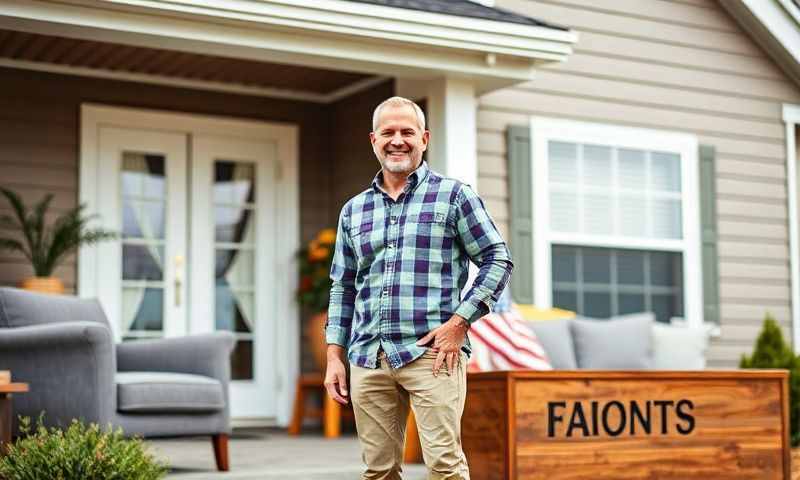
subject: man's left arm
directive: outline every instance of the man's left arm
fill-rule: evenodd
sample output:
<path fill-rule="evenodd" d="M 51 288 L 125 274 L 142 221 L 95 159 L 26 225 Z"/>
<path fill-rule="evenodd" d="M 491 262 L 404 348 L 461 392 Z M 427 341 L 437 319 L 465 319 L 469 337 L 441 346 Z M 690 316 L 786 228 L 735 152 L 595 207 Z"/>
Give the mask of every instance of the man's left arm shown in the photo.
<path fill-rule="evenodd" d="M 476 278 L 454 313 L 465 319 L 468 325 L 489 313 L 509 281 L 513 266 L 508 248 L 486 209 L 482 200 L 469 185 L 462 185 L 457 196 L 457 211 L 456 224 L 458 239 L 468 256 L 479 268 Z"/>

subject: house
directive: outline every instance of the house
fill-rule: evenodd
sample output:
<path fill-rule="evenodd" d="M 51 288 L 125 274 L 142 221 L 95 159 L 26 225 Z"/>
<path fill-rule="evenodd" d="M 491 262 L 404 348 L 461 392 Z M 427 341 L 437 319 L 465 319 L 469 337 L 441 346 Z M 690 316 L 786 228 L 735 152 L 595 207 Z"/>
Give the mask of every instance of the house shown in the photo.
<path fill-rule="evenodd" d="M 511 246 L 516 265 L 513 289 L 517 301 L 571 308 L 596 317 L 650 308 L 665 322 L 674 317 L 719 325 L 708 356 L 710 367 L 732 367 L 751 346 L 768 310 L 797 341 L 800 331 L 797 208 L 796 125 L 800 120 L 800 10 L 789 0 L 602 0 L 589 3 L 572 0 L 415 0 L 222 0 L 207 2 L 192 0 L 5 0 L 0 15 L 0 185 L 17 190 L 28 203 L 53 192 L 56 213 L 85 202 L 99 224 L 124 232 L 122 240 L 84 248 L 56 272 L 71 293 L 100 298 L 120 340 L 229 329 L 240 339 L 233 357 L 232 411 L 237 425 L 286 424 L 301 360 L 301 314 L 293 300 L 297 276 L 293 255 L 316 232 L 335 223 L 341 204 L 367 184 L 378 168 L 367 141 L 372 109 L 381 100 L 396 93 L 422 102 L 433 137 L 428 155 L 432 168 L 475 185 Z M 32 272 L 22 258 L 0 252 L 0 284 L 14 285 Z"/>

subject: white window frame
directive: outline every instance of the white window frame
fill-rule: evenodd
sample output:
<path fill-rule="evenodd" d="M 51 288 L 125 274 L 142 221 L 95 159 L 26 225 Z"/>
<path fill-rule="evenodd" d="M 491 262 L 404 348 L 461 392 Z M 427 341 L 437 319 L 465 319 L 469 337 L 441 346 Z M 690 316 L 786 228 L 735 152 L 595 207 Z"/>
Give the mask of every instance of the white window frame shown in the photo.
<path fill-rule="evenodd" d="M 627 248 L 681 252 L 683 261 L 683 286 L 684 320 L 691 326 L 701 326 L 703 322 L 699 187 L 697 150 L 698 142 L 696 136 L 684 133 L 541 117 L 531 117 L 531 153 L 533 184 L 533 220 L 534 300 L 536 305 L 545 308 L 552 307 L 552 285 L 551 264 L 553 244 L 593 247 L 616 248 Z M 682 239 L 641 239 L 615 235 L 595 235 L 556 233 L 550 231 L 550 216 L 548 144 L 551 140 L 582 144 L 591 144 L 644 150 L 674 152 L 681 156 L 681 177 Z"/>

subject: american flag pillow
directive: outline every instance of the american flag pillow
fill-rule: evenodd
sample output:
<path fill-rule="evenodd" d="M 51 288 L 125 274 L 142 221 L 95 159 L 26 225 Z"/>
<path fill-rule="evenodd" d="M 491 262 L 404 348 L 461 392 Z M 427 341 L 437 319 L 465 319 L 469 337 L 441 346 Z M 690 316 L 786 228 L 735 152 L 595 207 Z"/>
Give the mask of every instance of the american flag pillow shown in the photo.
<path fill-rule="evenodd" d="M 469 331 L 470 341 L 473 353 L 468 364 L 468 371 L 521 370 L 549 370 L 553 369 L 543 348 L 532 329 L 525 325 L 525 321 L 513 307 L 505 311 L 490 313 L 473 323 Z"/>

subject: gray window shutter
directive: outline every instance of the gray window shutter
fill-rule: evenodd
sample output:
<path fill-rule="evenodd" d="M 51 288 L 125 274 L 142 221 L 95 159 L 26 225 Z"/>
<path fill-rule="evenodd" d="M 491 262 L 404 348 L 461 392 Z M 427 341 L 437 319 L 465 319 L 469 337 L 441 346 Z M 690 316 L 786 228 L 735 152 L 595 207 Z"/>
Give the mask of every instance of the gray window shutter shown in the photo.
<path fill-rule="evenodd" d="M 511 290 L 513 301 L 522 304 L 533 304 L 533 285 L 534 271 L 532 247 L 533 237 L 532 184 L 531 144 L 530 126 L 509 126 L 507 133 L 507 140 L 511 222 L 511 230 L 510 247 L 514 264 L 514 269 L 511 281 Z"/>
<path fill-rule="evenodd" d="M 704 321 L 716 323 L 720 322 L 718 258 L 717 231 L 715 148 L 709 145 L 699 145 L 699 176 L 701 219 L 702 263 L 703 291 Z"/>

